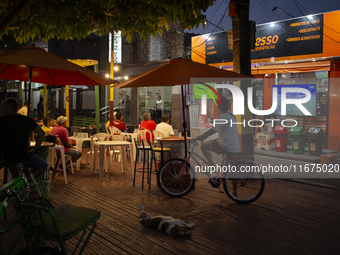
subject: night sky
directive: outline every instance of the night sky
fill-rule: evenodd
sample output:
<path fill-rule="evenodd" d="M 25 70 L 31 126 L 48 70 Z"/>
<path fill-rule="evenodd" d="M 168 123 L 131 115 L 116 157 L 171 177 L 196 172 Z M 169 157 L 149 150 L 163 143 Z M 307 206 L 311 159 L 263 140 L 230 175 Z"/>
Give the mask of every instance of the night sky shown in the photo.
<path fill-rule="evenodd" d="M 277 9 L 276 11 L 272 11 L 273 7 L 277 6 L 284 11 L 295 17 L 299 17 L 304 15 L 322 13 L 336 10 L 340 10 L 340 0 L 284 0 L 250 0 L 250 20 L 256 21 L 256 24 L 260 24 L 292 18 L 290 16 Z M 228 10 L 225 14 L 226 9 L 228 8 L 229 0 L 218 0 L 215 5 L 209 8 L 205 14 L 207 16 L 207 20 L 220 27 L 226 30 L 231 29 L 231 19 L 228 15 Z M 188 30 L 186 28 L 185 32 L 203 34 L 222 31 L 221 29 L 217 28 L 213 24 L 208 24 L 208 27 L 204 29 L 201 25 L 198 29 Z M 297 3 L 298 7 L 294 4 Z"/>

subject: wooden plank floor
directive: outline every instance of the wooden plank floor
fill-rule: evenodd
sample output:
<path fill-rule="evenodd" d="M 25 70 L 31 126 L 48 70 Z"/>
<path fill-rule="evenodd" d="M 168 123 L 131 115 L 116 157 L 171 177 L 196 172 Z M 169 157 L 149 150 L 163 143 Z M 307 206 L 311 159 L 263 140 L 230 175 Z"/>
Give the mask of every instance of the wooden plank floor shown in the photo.
<path fill-rule="evenodd" d="M 88 170 L 75 171 L 74 175 L 68 174 L 68 184 L 65 185 L 63 176 L 59 173 L 51 184 L 51 199 L 54 205 L 71 204 L 93 208 L 101 211 L 101 218 L 95 231 L 86 249 L 84 254 L 212 254 L 216 253 L 229 254 L 339 254 L 340 242 L 340 212 L 340 195 L 339 191 L 278 180 L 267 180 L 265 190 L 261 198 L 252 204 L 246 205 L 240 205 L 230 200 L 226 195 L 220 193 L 209 185 L 206 180 L 200 180 L 193 191 L 183 198 L 172 198 L 164 194 L 158 189 L 154 177 L 151 190 L 146 187 L 141 189 L 141 173 L 137 175 L 136 186 L 132 186 L 132 177 L 130 168 L 125 174 L 120 171 L 120 163 L 114 162 L 115 168 L 113 173 L 105 173 L 102 181 L 99 180 L 99 173 L 92 175 L 92 164 Z M 140 224 L 140 202 L 144 205 L 145 211 L 152 215 L 170 215 L 196 224 L 191 237 L 173 239 L 171 236 L 158 231 L 147 229 Z M 2 238 L 2 248 L 6 247 L 15 236 L 17 229 Z M 75 244 L 75 240 L 66 244 L 69 251 Z M 83 159 L 87 159 L 84 151 Z M 13 218 L 10 214 L 8 222 Z M 19 246 L 25 246 L 24 241 Z M 7 224 L 2 220 L 1 225 Z"/>

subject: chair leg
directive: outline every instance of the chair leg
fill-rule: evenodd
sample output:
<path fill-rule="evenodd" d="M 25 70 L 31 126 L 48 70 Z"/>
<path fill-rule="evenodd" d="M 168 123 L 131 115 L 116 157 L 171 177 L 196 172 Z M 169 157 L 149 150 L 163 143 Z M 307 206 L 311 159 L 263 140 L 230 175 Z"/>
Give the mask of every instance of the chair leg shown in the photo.
<path fill-rule="evenodd" d="M 70 156 L 70 160 L 71 170 L 72 174 L 74 174 L 73 164 L 72 159 Z"/>
<path fill-rule="evenodd" d="M 120 156 L 121 160 L 120 163 L 121 161 L 121 167 L 123 173 L 125 169 L 124 168 L 124 161 L 122 155 L 123 154 L 118 155 Z M 125 153 L 125 157 L 124 158 L 126 157 L 126 151 Z M 120 152 L 122 153 L 122 151 Z"/>
<path fill-rule="evenodd" d="M 113 153 L 110 152 L 109 163 L 109 171 L 111 174 L 112 168 L 113 154 Z"/>
<path fill-rule="evenodd" d="M 138 156 L 138 151 L 136 151 L 135 165 L 133 177 L 133 186 L 135 186 L 136 171 Z"/>
<path fill-rule="evenodd" d="M 156 178 L 157 176 L 157 165 L 156 158 L 156 154 L 155 152 L 151 152 L 152 154 L 151 159 L 150 172 L 149 189 L 151 189 L 151 180 L 152 176 L 151 178 L 152 172 L 152 162 L 154 161 L 155 168 L 156 174 Z"/>
<path fill-rule="evenodd" d="M 106 163 L 107 158 L 106 160 L 107 156 L 106 158 L 107 155 L 104 155 L 104 163 L 106 168 L 106 172 L 108 172 L 107 161 Z M 109 152 L 110 158 L 111 156 L 111 152 Z M 109 167 L 110 172 L 111 170 L 111 168 Z M 110 166 L 110 161 L 109 164 Z"/>
<path fill-rule="evenodd" d="M 145 162 L 145 158 L 146 154 L 145 156 L 145 150 L 143 150 L 143 167 L 142 182 L 142 188 L 143 190 L 144 182 L 144 176 Z"/>
<path fill-rule="evenodd" d="M 54 171 L 52 179 L 54 179 L 55 175 L 58 170 L 58 167 L 60 163 L 61 157 L 60 153 L 57 157 L 56 163 L 55 163 L 54 167 Z"/>
<path fill-rule="evenodd" d="M 88 164 L 88 156 L 89 154 L 87 152 L 86 161 L 86 166 L 85 170 L 87 171 L 87 170 L 88 166 L 87 168 Z"/>

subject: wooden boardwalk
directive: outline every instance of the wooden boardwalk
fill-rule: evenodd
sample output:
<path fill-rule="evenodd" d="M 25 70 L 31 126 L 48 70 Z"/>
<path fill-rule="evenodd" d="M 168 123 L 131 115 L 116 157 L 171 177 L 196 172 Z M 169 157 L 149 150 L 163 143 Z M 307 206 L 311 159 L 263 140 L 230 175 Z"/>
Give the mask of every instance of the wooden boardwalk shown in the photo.
<path fill-rule="evenodd" d="M 339 191 L 278 180 L 267 180 L 265 190 L 261 198 L 252 204 L 246 205 L 240 205 L 230 200 L 226 195 L 220 193 L 204 180 L 199 180 L 195 189 L 185 197 L 178 199 L 167 196 L 158 189 L 154 177 L 151 190 L 147 187 L 141 188 L 141 173 L 137 175 L 136 186 L 132 186 L 132 176 L 130 170 L 125 173 L 120 172 L 120 164 L 115 163 L 115 170 L 111 173 L 105 173 L 103 181 L 99 181 L 99 173 L 92 175 L 92 164 L 87 172 L 83 169 L 72 175 L 68 174 L 68 185 L 64 184 L 63 176 L 59 173 L 51 184 L 51 200 L 54 205 L 71 204 L 93 208 L 101 211 L 101 218 L 98 222 L 97 228 L 85 250 L 85 254 L 238 254 L 339 254 L 340 246 L 340 205 L 340 195 Z M 145 211 L 152 215 L 170 215 L 195 224 L 191 237 L 175 238 L 162 232 L 145 228 L 140 223 L 140 202 L 144 205 Z M 15 232 L 2 237 L 2 248 L 6 247 L 15 236 Z M 75 241 L 67 242 L 67 248 L 72 249 Z M 5 224 L 2 219 L 1 225 Z"/>

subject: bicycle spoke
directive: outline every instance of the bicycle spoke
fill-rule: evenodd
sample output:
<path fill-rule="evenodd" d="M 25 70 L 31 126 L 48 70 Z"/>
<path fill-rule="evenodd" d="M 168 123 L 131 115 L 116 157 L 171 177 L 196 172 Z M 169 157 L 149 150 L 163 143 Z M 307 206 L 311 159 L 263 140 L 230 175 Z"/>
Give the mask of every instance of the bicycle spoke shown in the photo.
<path fill-rule="evenodd" d="M 178 197 L 182 196 L 186 194 L 191 190 L 194 183 L 190 176 L 190 165 L 184 165 L 185 161 L 181 159 L 172 159 L 167 162 L 163 165 L 159 171 L 159 181 L 161 189 L 167 194 L 171 196 Z"/>
<path fill-rule="evenodd" d="M 261 173 L 257 172 L 249 173 L 244 173 L 240 171 L 236 171 L 234 172 L 230 172 L 226 174 L 226 179 L 224 183 L 224 188 L 228 196 L 233 200 L 239 203 L 250 203 L 258 199 L 261 195 L 264 189 L 264 179 Z M 256 165 L 251 162 L 236 162 L 234 165 L 237 170 L 242 166 L 249 165 Z"/>

